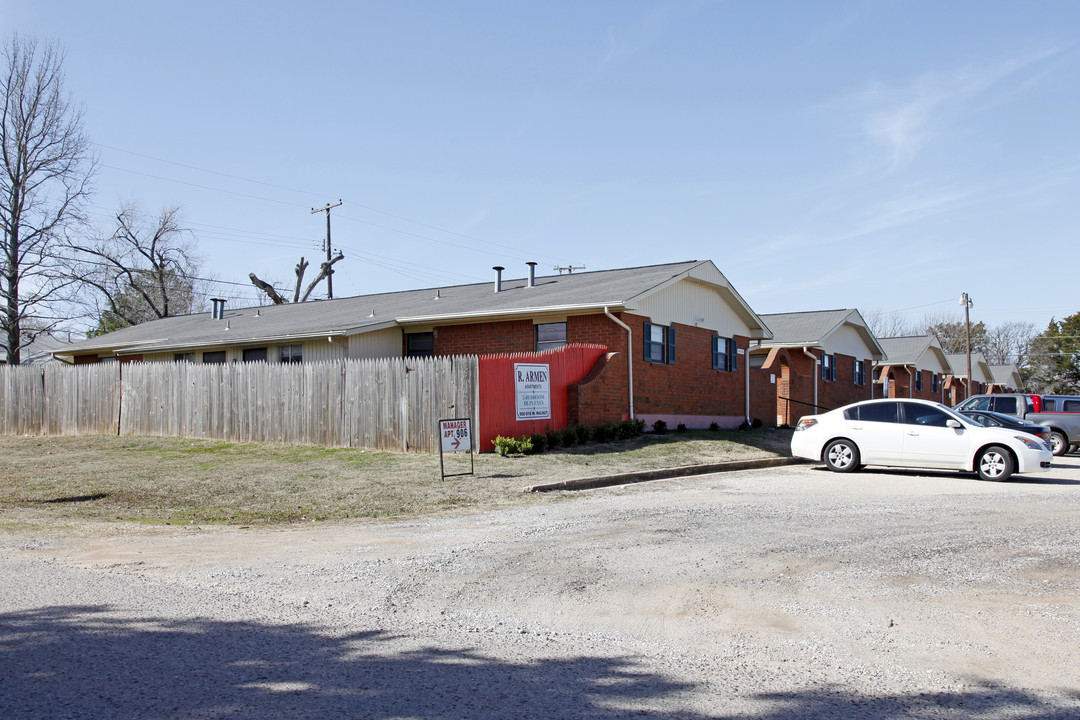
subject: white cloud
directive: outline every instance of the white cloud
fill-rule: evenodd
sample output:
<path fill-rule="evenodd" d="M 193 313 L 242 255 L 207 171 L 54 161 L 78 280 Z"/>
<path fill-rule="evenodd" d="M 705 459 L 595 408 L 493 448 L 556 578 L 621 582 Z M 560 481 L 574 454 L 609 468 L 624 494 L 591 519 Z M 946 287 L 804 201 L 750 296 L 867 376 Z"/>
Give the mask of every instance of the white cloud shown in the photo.
<path fill-rule="evenodd" d="M 872 142 L 886 151 L 888 169 L 895 170 L 904 167 L 917 157 L 927 146 L 942 135 L 963 116 L 979 111 L 985 103 L 1008 101 L 1016 86 L 1023 87 L 1034 77 L 1042 74 L 1042 64 L 1060 53 L 1058 49 L 1051 48 L 983 65 L 969 64 L 950 71 L 929 71 L 907 82 L 890 85 L 878 82 L 844 105 L 854 105 L 854 111 L 864 117 L 863 130 Z"/>

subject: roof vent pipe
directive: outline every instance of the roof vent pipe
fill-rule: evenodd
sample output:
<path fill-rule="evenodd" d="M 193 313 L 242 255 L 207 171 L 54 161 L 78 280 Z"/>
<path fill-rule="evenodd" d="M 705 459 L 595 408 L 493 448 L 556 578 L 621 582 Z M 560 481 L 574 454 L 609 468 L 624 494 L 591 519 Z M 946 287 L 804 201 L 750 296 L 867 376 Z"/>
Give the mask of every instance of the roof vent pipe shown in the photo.
<path fill-rule="evenodd" d="M 527 287 L 531 288 L 535 286 L 535 268 L 538 263 L 531 261 L 526 263 L 529 267 L 528 285 Z"/>
<path fill-rule="evenodd" d="M 224 311 L 226 300 L 222 298 L 211 298 L 212 306 L 212 318 L 216 320 L 223 319 L 224 317 Z"/>
<path fill-rule="evenodd" d="M 501 266 L 492 266 L 496 273 L 494 287 L 494 292 L 499 293 L 501 290 L 501 276 L 502 272 L 505 268 Z"/>

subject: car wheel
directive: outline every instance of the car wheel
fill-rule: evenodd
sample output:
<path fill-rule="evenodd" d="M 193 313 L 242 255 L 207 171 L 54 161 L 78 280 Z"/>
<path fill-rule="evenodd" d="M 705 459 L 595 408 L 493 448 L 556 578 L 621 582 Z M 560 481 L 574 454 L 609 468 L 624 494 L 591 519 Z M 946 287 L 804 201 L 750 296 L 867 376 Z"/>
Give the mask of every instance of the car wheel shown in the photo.
<path fill-rule="evenodd" d="M 850 472 L 860 468 L 860 455 L 857 446 L 849 440 L 843 439 L 838 439 L 830 442 L 826 447 L 823 456 L 826 467 L 830 470 L 836 472 Z"/>
<path fill-rule="evenodd" d="M 1005 481 L 1014 473 L 1014 464 L 1011 454 L 1005 448 L 998 446 L 992 446 L 981 452 L 976 462 L 976 470 L 980 479 L 990 481 Z"/>
<path fill-rule="evenodd" d="M 1051 431 L 1050 440 L 1051 449 L 1054 456 L 1060 456 L 1065 454 L 1069 448 L 1069 444 L 1066 437 L 1060 431 Z"/>

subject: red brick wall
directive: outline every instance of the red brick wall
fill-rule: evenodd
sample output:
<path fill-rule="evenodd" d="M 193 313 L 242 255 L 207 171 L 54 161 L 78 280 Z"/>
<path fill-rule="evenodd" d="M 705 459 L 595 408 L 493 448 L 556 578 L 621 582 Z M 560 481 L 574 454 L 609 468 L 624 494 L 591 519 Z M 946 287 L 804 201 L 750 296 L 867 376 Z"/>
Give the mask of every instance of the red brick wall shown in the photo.
<path fill-rule="evenodd" d="M 891 379 L 889 386 L 889 398 L 913 398 L 940 402 L 943 396 L 940 387 L 943 382 L 943 377 L 939 375 L 939 389 L 936 393 L 931 391 L 931 378 L 932 372 L 928 370 L 918 370 L 908 367 L 892 366 L 890 371 Z M 922 375 L 922 390 L 915 390 L 912 386 L 914 372 Z M 880 384 L 877 396 L 881 397 Z"/>
<path fill-rule="evenodd" d="M 675 323 L 675 364 L 653 363 L 644 360 L 643 334 L 646 317 L 625 313 L 615 314 L 631 328 L 633 339 L 634 404 L 636 414 L 723 416 L 743 416 L 746 354 L 738 356 L 738 368 L 734 373 L 712 370 L 712 330 Z M 567 317 L 567 342 L 606 345 L 614 355 L 605 360 L 605 366 L 573 391 L 578 397 L 578 407 L 571 406 L 571 415 L 589 424 L 621 419 L 628 414 L 629 404 L 626 388 L 627 332 L 602 313 Z M 531 352 L 536 344 L 532 320 L 511 321 L 441 326 L 434 329 L 434 351 L 437 355 Z M 738 349 L 748 348 L 748 338 L 738 337 Z"/>
<path fill-rule="evenodd" d="M 854 356 L 835 354 L 835 381 L 820 380 L 820 367 L 799 348 L 780 348 L 771 365 L 752 371 L 751 393 L 752 415 L 767 425 L 780 424 L 794 425 L 801 416 L 823 412 L 855 402 L 871 398 L 871 361 L 864 358 L 865 385 L 854 385 Z M 809 350 L 819 361 L 824 353 L 820 350 Z M 817 408 L 814 407 L 815 380 L 817 384 Z M 769 382 L 770 374 L 777 376 L 775 385 Z M 784 365 L 790 369 L 785 383 Z"/>
<path fill-rule="evenodd" d="M 590 374 L 579 383 L 568 388 L 568 420 L 570 424 L 585 424 L 593 426 L 629 418 L 629 399 L 626 381 L 627 370 L 626 363 L 626 351 L 615 353 L 609 353 L 598 361 Z"/>

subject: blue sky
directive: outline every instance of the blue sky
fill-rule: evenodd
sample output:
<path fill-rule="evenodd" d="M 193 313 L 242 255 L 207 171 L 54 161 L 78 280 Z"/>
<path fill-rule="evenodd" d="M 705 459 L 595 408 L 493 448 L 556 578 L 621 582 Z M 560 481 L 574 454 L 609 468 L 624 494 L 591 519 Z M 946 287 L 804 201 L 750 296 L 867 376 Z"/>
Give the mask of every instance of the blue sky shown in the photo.
<path fill-rule="evenodd" d="M 203 274 L 220 279 L 213 291 L 242 306 L 257 301 L 249 271 L 289 288 L 299 255 L 317 260 L 326 220 L 309 210 L 342 199 L 333 213 L 332 240 L 346 255 L 333 279 L 335 296 L 492 280 L 492 265 L 504 265 L 507 277 L 524 277 L 529 259 L 548 275 L 556 264 L 601 269 L 697 259 L 712 259 L 755 310 L 762 313 L 854 307 L 865 312 L 958 313 L 962 291 L 974 299 L 973 320 L 1033 322 L 1038 328 L 1080 310 L 1075 272 L 1080 266 L 1080 2 L 717 2 L 567 1 L 201 2 L 0 0 L 2 29 L 61 42 L 67 50 L 67 88 L 84 107 L 87 134 L 97 145 L 101 167 L 90 217 L 106 232 L 120 202 L 133 200 L 149 211 L 179 204 L 205 259 Z"/>

